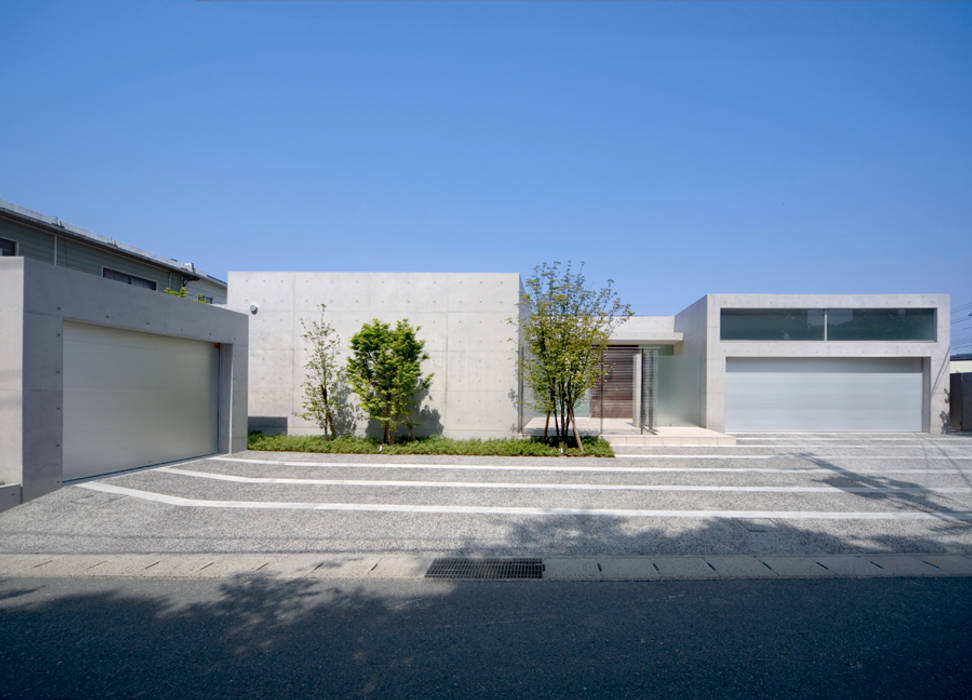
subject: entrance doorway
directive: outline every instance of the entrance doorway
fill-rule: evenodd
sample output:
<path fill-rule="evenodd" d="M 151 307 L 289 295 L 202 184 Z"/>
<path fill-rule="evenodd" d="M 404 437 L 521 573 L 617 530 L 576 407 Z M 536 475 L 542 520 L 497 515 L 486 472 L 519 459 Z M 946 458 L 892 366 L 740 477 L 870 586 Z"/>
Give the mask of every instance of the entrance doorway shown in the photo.
<path fill-rule="evenodd" d="M 608 346 L 604 354 L 604 376 L 591 390 L 590 414 L 592 418 L 600 418 L 603 403 L 603 417 L 633 419 L 634 383 L 634 358 L 639 346 Z"/>

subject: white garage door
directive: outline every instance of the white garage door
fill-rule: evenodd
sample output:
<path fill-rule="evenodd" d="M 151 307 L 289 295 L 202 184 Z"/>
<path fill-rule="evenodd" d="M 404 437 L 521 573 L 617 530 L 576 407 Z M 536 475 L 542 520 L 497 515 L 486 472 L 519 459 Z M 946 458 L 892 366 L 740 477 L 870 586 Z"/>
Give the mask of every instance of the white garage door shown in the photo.
<path fill-rule="evenodd" d="M 922 371 L 921 358 L 728 358 L 726 370 L 726 429 L 730 432 L 756 431 L 922 431 Z"/>
<path fill-rule="evenodd" d="M 217 450 L 218 400 L 218 348 L 209 343 L 66 322 L 64 326 L 63 467 L 65 480 L 213 453 Z"/>

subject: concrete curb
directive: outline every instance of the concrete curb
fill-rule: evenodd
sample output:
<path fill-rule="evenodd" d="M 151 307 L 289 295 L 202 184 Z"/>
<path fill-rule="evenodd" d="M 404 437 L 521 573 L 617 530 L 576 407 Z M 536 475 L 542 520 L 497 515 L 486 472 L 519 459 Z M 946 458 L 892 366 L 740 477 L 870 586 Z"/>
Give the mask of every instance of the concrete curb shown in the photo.
<path fill-rule="evenodd" d="M 111 577 L 206 579 L 242 576 L 266 576 L 284 579 L 422 579 L 435 555 L 369 554 L 356 555 L 227 553 L 201 554 L 168 553 L 164 554 L 0 554 L 0 578 L 62 578 Z M 684 556 L 560 556 L 542 557 L 545 569 L 542 581 L 642 581 L 683 580 L 849 578 L 906 577 L 972 577 L 972 556 L 959 554 L 920 554 L 825 554 L 817 556 L 694 555 Z"/>

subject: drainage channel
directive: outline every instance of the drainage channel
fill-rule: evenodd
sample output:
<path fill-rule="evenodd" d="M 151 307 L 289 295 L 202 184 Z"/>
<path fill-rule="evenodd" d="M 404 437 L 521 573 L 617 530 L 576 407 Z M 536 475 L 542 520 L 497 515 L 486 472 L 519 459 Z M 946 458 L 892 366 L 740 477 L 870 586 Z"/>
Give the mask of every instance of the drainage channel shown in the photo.
<path fill-rule="evenodd" d="M 545 568 L 541 559 L 495 558 L 435 558 L 425 574 L 424 578 L 446 579 L 541 579 Z"/>

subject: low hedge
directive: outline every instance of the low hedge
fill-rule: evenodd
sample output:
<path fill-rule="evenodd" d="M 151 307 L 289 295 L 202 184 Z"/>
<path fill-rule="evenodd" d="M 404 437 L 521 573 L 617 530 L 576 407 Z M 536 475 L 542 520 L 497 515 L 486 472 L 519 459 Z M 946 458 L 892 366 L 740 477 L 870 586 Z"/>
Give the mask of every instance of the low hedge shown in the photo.
<path fill-rule="evenodd" d="M 390 445 L 382 445 L 379 440 L 372 438 L 345 436 L 329 439 L 321 436 L 271 435 L 254 432 L 249 435 L 248 445 L 250 450 L 327 453 L 374 454 L 380 453 L 394 455 L 471 455 L 494 456 L 558 456 L 562 454 L 559 446 L 545 442 L 540 438 L 479 439 L 459 440 L 435 436 L 406 440 Z M 608 442 L 599 437 L 582 437 L 584 456 L 603 457 L 614 457 L 613 452 Z M 580 456 L 579 449 L 568 445 L 563 453 L 570 456 Z"/>

